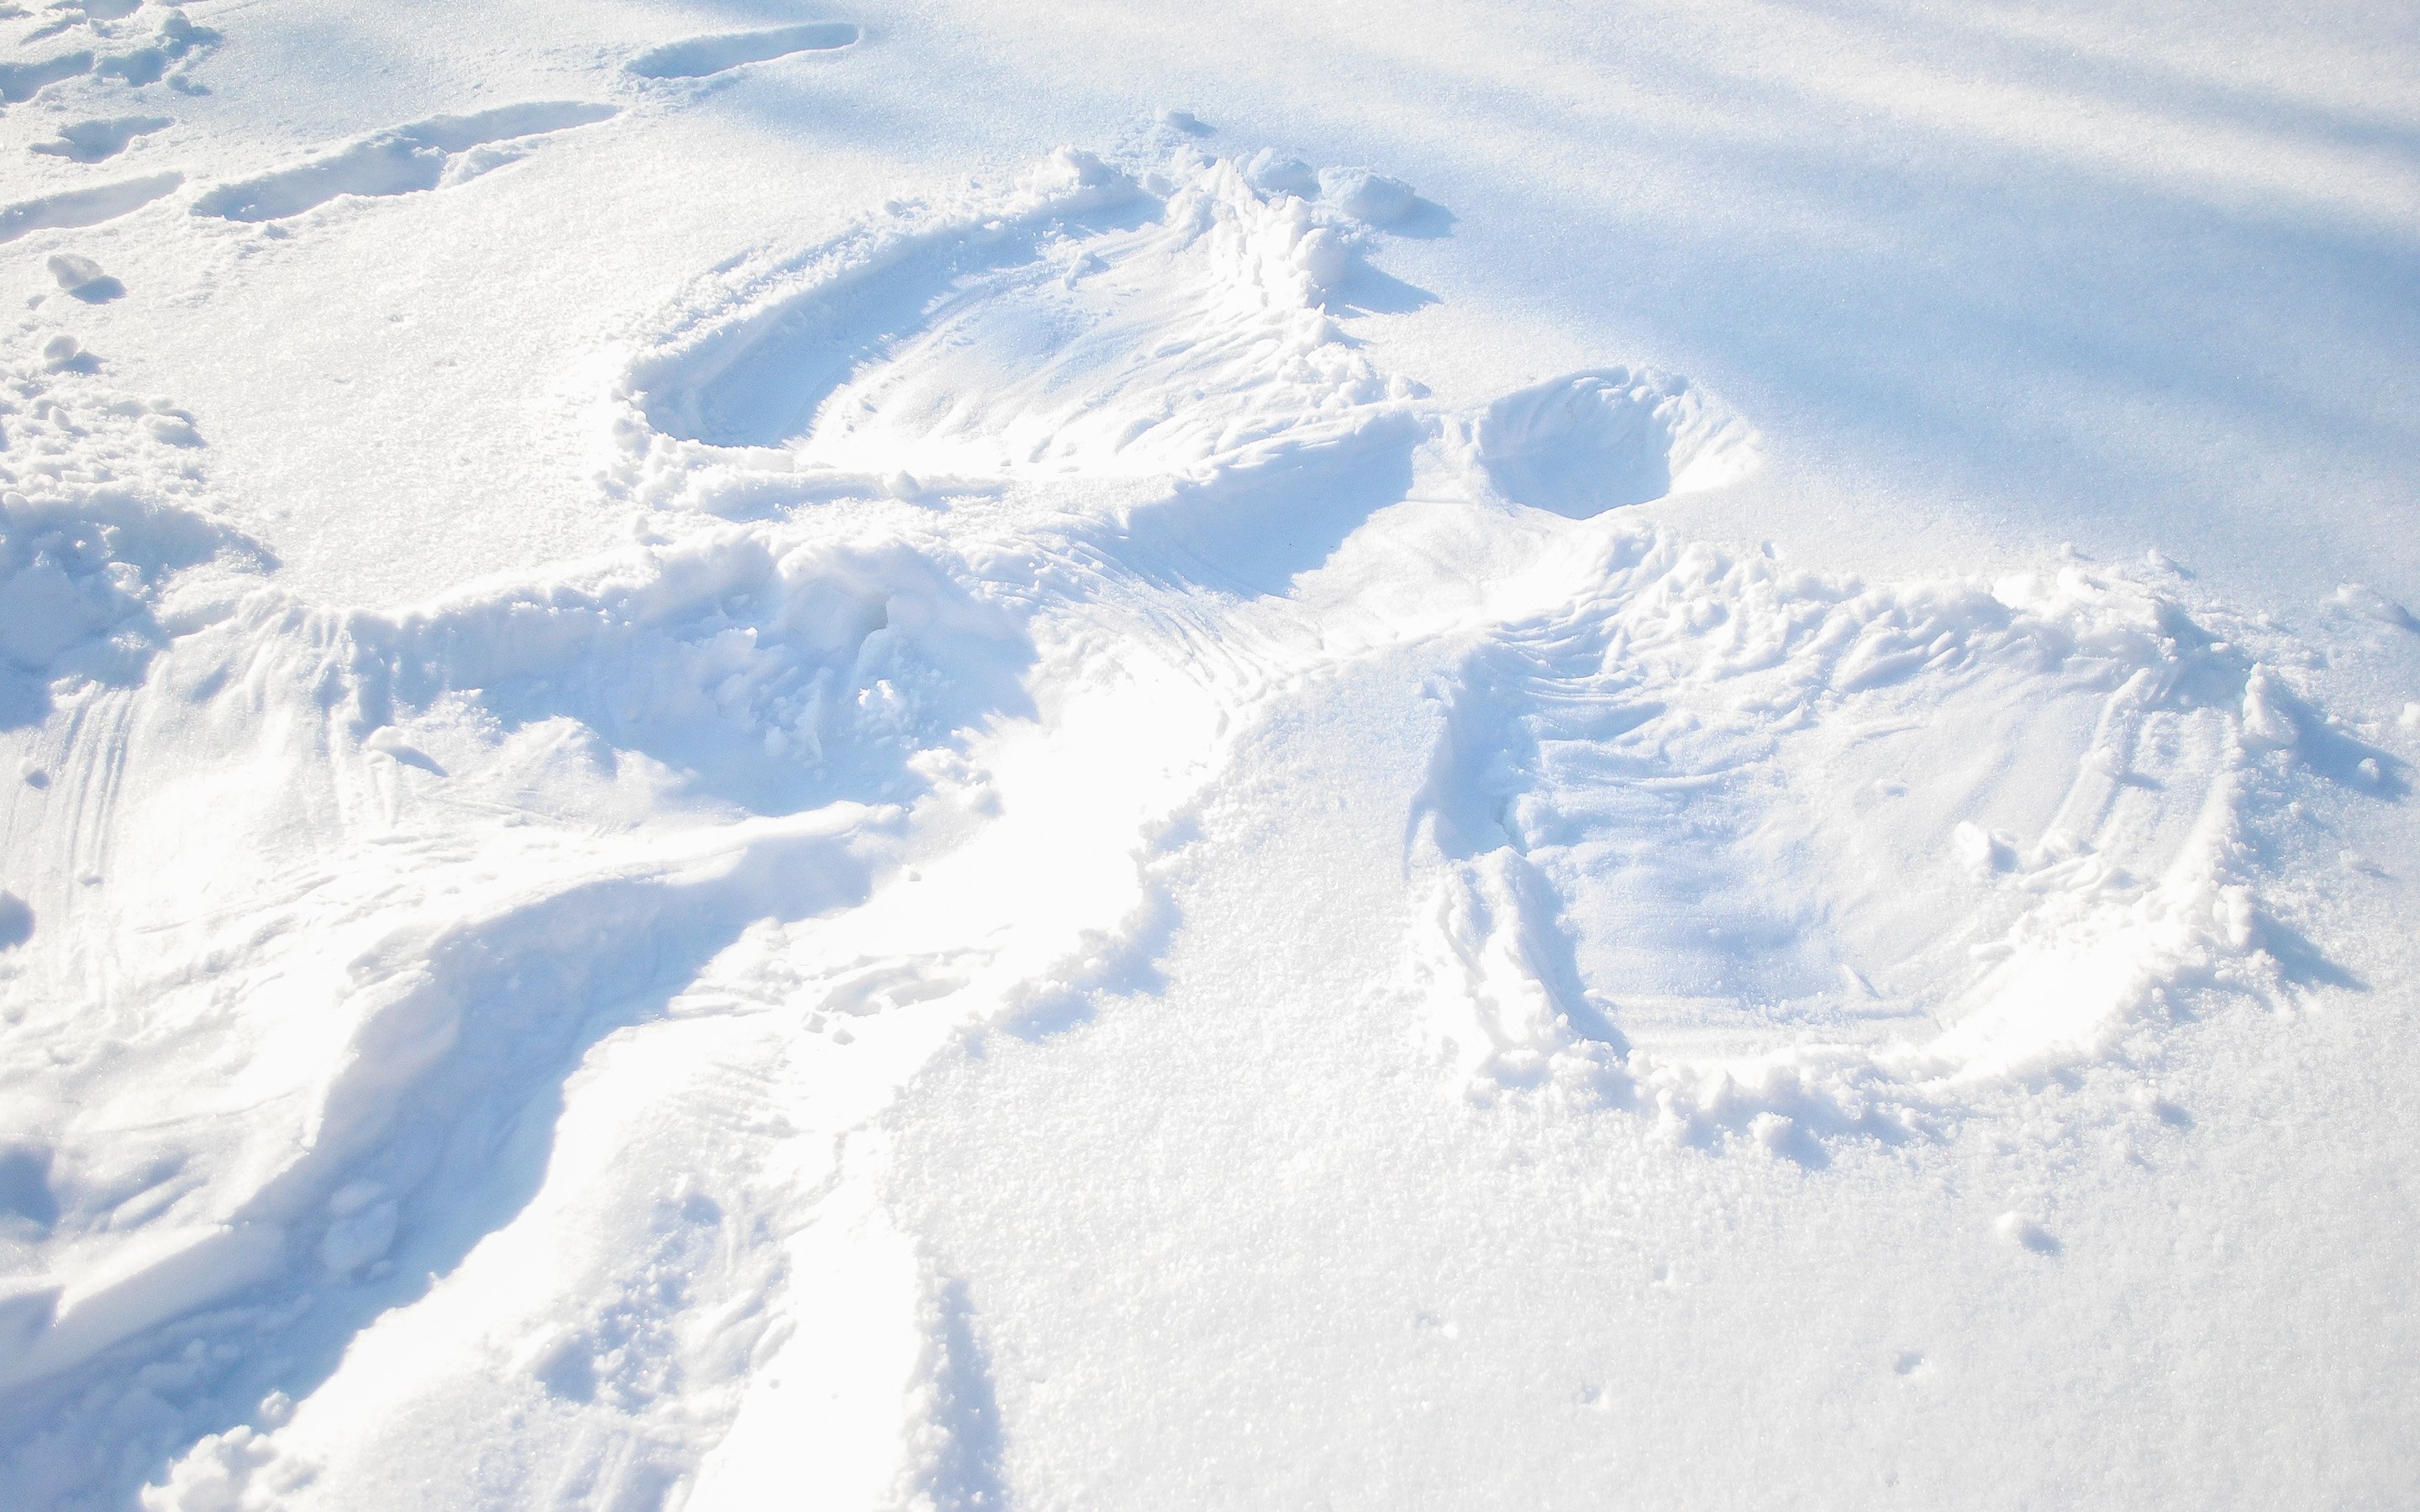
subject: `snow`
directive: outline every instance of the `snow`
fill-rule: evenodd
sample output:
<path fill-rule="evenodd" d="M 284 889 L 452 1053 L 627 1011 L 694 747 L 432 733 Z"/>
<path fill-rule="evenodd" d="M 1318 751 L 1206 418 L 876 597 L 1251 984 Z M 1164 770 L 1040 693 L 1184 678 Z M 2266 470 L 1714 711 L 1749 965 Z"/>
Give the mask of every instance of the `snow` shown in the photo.
<path fill-rule="evenodd" d="M 625 2 L 337 8 L 302 0 L 95 0 L 0 16 L 0 272 L 19 298 L 0 352 L 0 1504 L 43 1508 L 1821 1504 L 2399 1505 L 2415 1495 L 2412 980 L 2420 568 L 2412 540 L 2415 35 L 2391 11 L 1709 3 L 1606 9 Z"/>
<path fill-rule="evenodd" d="M 757 31 L 687 39 L 650 49 L 628 63 L 629 72 L 647 79 L 681 79 L 701 77 L 799 53 L 845 47 L 860 39 L 859 28 L 847 23 L 813 23 Z"/>

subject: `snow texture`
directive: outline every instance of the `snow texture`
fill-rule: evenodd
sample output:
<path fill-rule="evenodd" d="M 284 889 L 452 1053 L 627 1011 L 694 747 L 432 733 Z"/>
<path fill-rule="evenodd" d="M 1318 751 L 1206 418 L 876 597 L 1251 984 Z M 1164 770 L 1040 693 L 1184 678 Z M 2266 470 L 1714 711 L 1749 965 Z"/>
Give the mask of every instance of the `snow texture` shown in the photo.
<path fill-rule="evenodd" d="M 777 8 L 541 8 L 471 43 L 428 18 L 88 0 L 9 16 L 0 147 L 26 170 L 0 221 L 24 306 L 0 346 L 0 1502 L 25 1508 L 1376 1506 L 1825 1504 L 2395 1504 L 2420 1483 L 2392 1403 L 2420 1348 L 2407 1318 L 2411 796 L 2420 645 L 2408 549 L 2312 594 L 2287 564 L 2191 572 L 2155 545 L 2094 551 L 1984 507 L 1911 547 L 1956 488 L 1908 475 L 1854 506 L 1840 477 L 1912 460 L 1897 440 L 1828 462 L 1809 407 L 1844 401 L 1979 447 L 1951 393 L 1929 420 L 1838 393 L 1702 310 L 1640 341 L 1581 230 L 1541 273 L 1474 110 L 1520 142 L 1628 98 L 1551 61 L 1551 16 L 1368 22 L 1201 17 L 1196 49 L 1128 78 L 1281 89 L 1303 38 L 1328 37 L 1339 100 L 1300 105 L 1312 150 L 1142 91 L 1067 147 L 1003 124 L 1091 110 L 968 70 L 983 46 L 1094 90 L 1076 22 L 930 7 L 802 21 Z M 2280 123 L 2283 99 L 2178 73 L 2155 88 L 2371 163 L 2373 179 L 2257 193 L 2408 249 L 2408 134 Z M 1660 201 L 1677 236 L 1744 216 L 1538 145 L 1539 171 Z M 1965 105 L 1898 77 L 1889 109 L 2000 131 L 2058 131 L 2039 104 Z M 1321 114 L 1360 89 L 1448 191 Z M 2080 48 L 2102 23 L 1995 15 L 1975 27 Z M 1823 140 L 1769 167 L 1782 196 L 1825 192 Z M 1758 87 L 1855 89 L 1803 57 Z M 1741 97 L 1761 131 L 1805 106 Z"/>

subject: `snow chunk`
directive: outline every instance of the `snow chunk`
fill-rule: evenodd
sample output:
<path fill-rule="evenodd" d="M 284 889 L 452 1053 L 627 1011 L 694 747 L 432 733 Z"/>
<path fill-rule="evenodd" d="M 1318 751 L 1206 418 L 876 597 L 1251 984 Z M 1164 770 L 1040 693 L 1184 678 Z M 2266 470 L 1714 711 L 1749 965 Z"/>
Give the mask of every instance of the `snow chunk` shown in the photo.
<path fill-rule="evenodd" d="M 1411 185 L 1362 167 L 1323 169 L 1316 177 L 1320 197 L 1356 219 L 1381 227 L 1399 223 L 1419 204 Z"/>

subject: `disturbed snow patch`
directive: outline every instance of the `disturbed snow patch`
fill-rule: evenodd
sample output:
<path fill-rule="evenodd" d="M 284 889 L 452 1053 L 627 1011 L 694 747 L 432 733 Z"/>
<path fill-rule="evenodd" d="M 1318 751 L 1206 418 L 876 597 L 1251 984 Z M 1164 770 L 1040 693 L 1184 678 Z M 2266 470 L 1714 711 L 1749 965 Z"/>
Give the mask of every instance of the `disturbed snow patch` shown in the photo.
<path fill-rule="evenodd" d="M 545 1162 L 544 1128 L 515 1134 L 603 1034 L 673 1014 L 672 998 L 742 935 L 857 905 L 897 848 L 901 801 L 957 779 L 954 733 L 1016 702 L 1024 651 L 1015 623 L 977 606 L 914 550 L 834 549 L 779 526 L 729 527 L 555 579 L 395 614 L 318 611 L 261 590 L 223 619 L 159 645 L 142 684 L 79 696 L 37 733 L 56 747 L 40 805 L 16 810 L 11 842 L 30 854 L 83 857 L 90 874 L 20 874 L 42 925 L 12 957 L 5 987 L 9 1044 L 49 1068 L 39 1079 L 11 1078 L 12 1135 L 42 1154 L 52 1214 L 14 1263 L 47 1283 L 0 1367 L 0 1405 L 12 1424 L 11 1484 L 72 1487 L 93 1411 L 115 1414 L 156 1351 L 194 1350 L 194 1367 L 127 1427 L 169 1440 L 271 1390 L 309 1388 L 295 1370 L 457 1262 Z M 93 954 L 112 962 L 111 994 L 98 1004 L 80 984 Z"/>
<path fill-rule="evenodd" d="M 1867 588 L 1630 526 L 1618 506 L 1726 483 L 1755 464 L 1756 438 L 1702 390 L 1640 367 L 1590 368 L 1466 409 L 1438 405 L 1347 334 L 1370 260 L 1425 204 L 1383 175 L 1185 150 L 1124 165 L 1062 151 L 1010 186 L 886 208 L 841 238 L 713 271 L 640 337 L 612 394 L 608 496 L 640 511 L 631 550 L 414 607 L 337 612 L 259 586 L 172 614 L 179 584 L 237 545 L 177 516 L 203 435 L 190 415 L 94 396 L 107 423 L 69 425 L 44 408 L 98 375 L 72 338 L 19 371 L 4 564 L 73 612 L 4 628 L 30 695 L 13 735 L 47 781 L 9 813 L 9 885 L 32 921 L 2 966 L 11 1098 L 0 1188 L 14 1193 L 0 1394 L 9 1482 L 64 1494 L 148 1474 L 154 1505 L 360 1504 L 411 1442 L 462 1443 L 435 1498 L 766 1501 L 805 1452 L 861 1473 L 835 1500 L 997 1500 L 1007 1491 L 979 1317 L 880 1211 L 878 1118 L 900 1086 L 986 1028 L 1047 1040 L 1152 975 L 1184 921 L 1173 865 L 1215 805 L 1250 806 L 1239 731 L 1334 715 L 1320 690 L 1354 687 L 1356 719 L 1435 748 L 1350 796 L 1388 810 L 1387 887 L 1401 872 L 1401 1044 L 1437 1046 L 1439 1084 L 1487 1102 L 1534 1089 L 1653 1115 L 1681 1138 L 1737 1133 L 1811 1162 L 1831 1139 L 1961 1116 L 1994 1083 L 2108 1055 L 2176 986 L 2256 967 L 2262 933 L 2238 837 L 2254 776 L 2326 736 L 2215 613 L 2101 568 Z M 443 181 L 491 139 L 574 125 L 606 108 L 543 106 L 424 121 L 208 198 L 240 218 Z M 1257 886 L 1317 899 L 1336 858 L 1275 843 L 1251 857 Z M 106 676 L 74 658 L 132 648 Z"/>
<path fill-rule="evenodd" d="M 322 157 L 252 178 L 217 185 L 194 198 L 192 213 L 249 224 L 298 216 L 341 196 L 381 197 L 425 192 L 454 184 L 513 162 L 519 153 L 506 145 L 603 121 L 617 114 L 617 107 L 595 102 L 535 101 L 493 108 L 464 116 L 442 116 L 388 129 Z"/>
<path fill-rule="evenodd" d="M 192 414 L 167 399 L 139 400 L 111 384 L 99 359 L 65 332 L 44 337 L 38 351 L 9 353 L 0 399 L 0 730 L 41 720 L 59 695 L 94 684 L 127 686 L 140 681 L 149 658 L 167 639 L 219 618 L 268 563 L 266 553 L 218 519 L 207 506 L 195 457 L 205 445 Z"/>
<path fill-rule="evenodd" d="M 1251 466 L 1284 450 L 1347 438 L 1369 424 L 1373 408 L 1404 402 L 1417 387 L 1380 376 L 1342 337 L 1323 301 L 1356 264 L 1364 230 L 1342 212 L 1292 194 L 1263 195 L 1228 162 L 1182 158 L 1169 170 L 1129 175 L 1085 152 L 1061 152 L 1002 194 L 906 206 L 803 255 L 747 262 L 701 285 L 678 321 L 631 365 L 622 424 L 626 485 L 646 501 L 744 470 L 767 488 L 783 477 L 796 495 L 906 478 L 940 486 L 970 480 L 1195 477 Z"/>
<path fill-rule="evenodd" d="M 2264 748 L 2267 671 L 2158 587 L 2082 563 L 1994 582 L 1955 579 L 1866 588 L 1621 525 L 1607 511 L 1732 482 L 1758 465 L 1756 433 L 1686 380 L 1641 367 L 1591 368 L 1519 390 L 1468 413 L 1437 408 L 1344 338 L 1330 297 L 1416 195 L 1367 171 L 1321 171 L 1274 153 L 1220 161 L 1190 151 L 1132 172 L 1065 153 L 1004 194 L 893 212 L 811 253 L 720 273 L 630 370 L 620 433 L 632 497 L 726 510 L 879 489 L 898 498 L 1005 498 L 1065 508 L 1075 484 L 1125 479 L 1106 545 L 1136 566 L 1170 547 L 1214 568 L 1200 584 L 1250 585 L 1330 616 L 1253 621 L 1262 673 L 1275 678 L 1416 642 L 1455 648 L 1433 781 L 1417 799 L 1414 859 L 1435 888 L 1407 956 L 1428 1023 L 1475 1091 L 1537 1084 L 1561 1064 L 1695 1137 L 1751 1127 L 1771 1145 L 1855 1131 L 1893 1135 L 1969 1104 L 1986 1087 L 2108 1055 L 2180 985 L 2258 978 L 2258 934 L 2239 834 L 2249 773 Z M 1488 583 L 1411 549 L 1436 524 L 1404 500 L 1415 491 L 1512 511 L 1512 527 L 1431 552 L 1495 553 Z M 1337 526 L 1303 532 L 1337 499 Z"/>
<path fill-rule="evenodd" d="M 40 1504 L 79 1492 L 314 1382 L 349 1335 L 454 1264 L 544 1166 L 545 1136 L 516 1133 L 603 1033 L 654 1018 L 735 938 L 857 903 L 898 844 L 903 803 L 965 783 L 960 733 L 1029 713 L 1019 674 L 1032 655 L 1015 616 L 974 597 L 945 545 L 872 532 L 840 542 L 806 524 L 716 524 L 598 563 L 392 613 L 302 605 L 263 581 L 272 563 L 201 509 L 203 438 L 190 414 L 112 392 L 103 364 L 62 335 L 11 368 L 0 479 L 0 640 L 13 772 L 0 933 L 0 1033 L 11 1071 L 0 1082 L 1 1480 Z M 267 1439 L 241 1428 L 207 1442 L 177 1483 L 203 1500 L 272 1458 Z M 833 966 L 790 965 L 816 1004 L 845 986 L 871 1011 L 920 998 L 912 972 L 867 983 L 861 947 Z"/>
<path fill-rule="evenodd" d="M 2262 671 L 2173 602 L 2118 574 L 2074 565 L 2048 575 L 1863 588 L 1687 544 L 1659 531 L 1605 536 L 1590 587 L 1569 603 L 1482 637 L 1438 692 L 1445 717 L 1415 847 L 1436 880 L 1415 978 L 1474 1088 L 1534 1085 L 1557 1072 L 1591 1077 L 1687 1134 L 1752 1125 L 1768 1143 L 1841 1132 L 1897 1133 L 1957 1107 L 1991 1083 L 2103 1055 L 2173 988 L 2212 980 L 2256 945 L 2239 818 Z"/>

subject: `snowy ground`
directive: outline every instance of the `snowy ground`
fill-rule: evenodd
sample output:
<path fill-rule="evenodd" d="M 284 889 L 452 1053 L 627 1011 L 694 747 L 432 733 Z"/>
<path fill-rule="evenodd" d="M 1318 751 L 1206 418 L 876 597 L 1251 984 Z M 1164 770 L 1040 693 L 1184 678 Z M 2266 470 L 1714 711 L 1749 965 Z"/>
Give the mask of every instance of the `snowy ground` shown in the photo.
<path fill-rule="evenodd" d="M 145 1508 L 2410 1505 L 2420 1497 L 2416 1002 L 2420 604 L 2420 24 L 2400 9 L 1711 2 L 1597 8 L 675 3 L 69 2 L 0 15 L 0 1506 Z"/>

